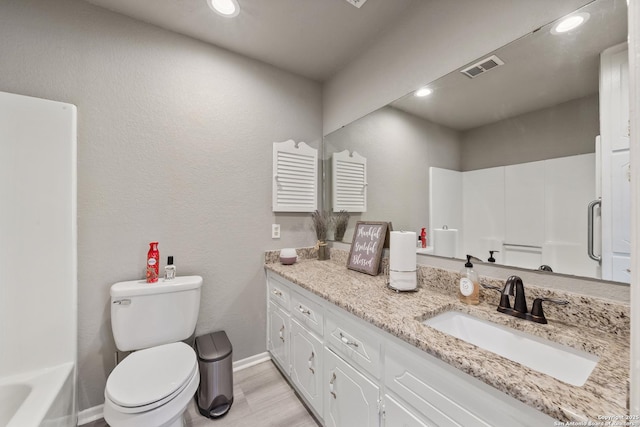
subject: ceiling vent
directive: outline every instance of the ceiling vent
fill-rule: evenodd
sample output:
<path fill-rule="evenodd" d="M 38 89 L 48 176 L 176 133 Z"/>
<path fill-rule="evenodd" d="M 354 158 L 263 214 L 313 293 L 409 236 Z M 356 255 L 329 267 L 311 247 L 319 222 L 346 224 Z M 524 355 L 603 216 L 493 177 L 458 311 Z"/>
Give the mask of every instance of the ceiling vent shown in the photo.
<path fill-rule="evenodd" d="M 461 72 L 471 78 L 474 78 L 490 70 L 498 67 L 505 64 L 504 62 L 494 55 L 491 56 L 480 61 L 470 66 L 465 69 L 461 70 Z"/>
<path fill-rule="evenodd" d="M 358 8 L 359 8 L 368 0 L 345 0 L 349 3 Z"/>

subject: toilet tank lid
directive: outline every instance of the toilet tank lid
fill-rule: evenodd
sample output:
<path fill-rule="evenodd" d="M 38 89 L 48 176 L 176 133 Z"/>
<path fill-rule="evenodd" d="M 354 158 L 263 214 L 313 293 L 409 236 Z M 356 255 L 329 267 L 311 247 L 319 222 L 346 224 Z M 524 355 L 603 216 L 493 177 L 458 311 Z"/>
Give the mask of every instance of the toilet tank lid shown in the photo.
<path fill-rule="evenodd" d="M 146 280 L 141 280 L 118 282 L 111 286 L 110 293 L 111 297 L 116 298 L 165 293 L 186 291 L 200 288 L 203 282 L 202 276 L 181 276 L 170 280 L 160 279 L 155 283 L 147 283 Z"/>

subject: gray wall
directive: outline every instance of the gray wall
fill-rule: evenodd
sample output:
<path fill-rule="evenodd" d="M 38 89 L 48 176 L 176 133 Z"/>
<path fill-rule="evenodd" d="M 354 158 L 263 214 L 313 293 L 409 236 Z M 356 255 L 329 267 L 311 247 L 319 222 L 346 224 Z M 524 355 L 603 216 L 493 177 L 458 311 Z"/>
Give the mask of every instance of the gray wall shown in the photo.
<path fill-rule="evenodd" d="M 461 133 L 462 148 L 461 161 L 463 171 L 530 162 L 574 155 L 590 153 L 595 152 L 595 138 L 599 133 L 599 112 L 598 93 L 590 96 L 569 101 L 556 106 L 520 115 Z"/>
<path fill-rule="evenodd" d="M 362 53 L 328 81 L 323 88 L 323 125 L 325 135 L 462 66 L 545 24 L 566 14 L 589 2 L 589 0 L 482 0 L 429 0 L 410 14 L 402 24 L 382 33 Z"/>
<path fill-rule="evenodd" d="M 288 246 L 307 246 L 315 243 L 307 215 L 274 215 L 271 211 L 271 142 L 288 140 L 305 141 L 317 147 L 321 136 L 321 89 L 320 85 L 266 65 L 75 0 L 1 0 L 0 5 L 0 90 L 72 103 L 78 106 L 79 336 L 79 405 L 81 410 L 102 403 L 106 377 L 112 369 L 114 346 L 110 326 L 109 287 L 116 281 L 142 278 L 149 241 L 158 240 L 163 266 L 167 255 L 174 255 L 179 275 L 198 274 L 205 278 L 197 334 L 225 328 L 234 347 L 234 359 L 241 359 L 265 351 L 265 296 L 263 250 Z M 282 223 L 282 240 L 271 241 L 270 223 Z"/>
<path fill-rule="evenodd" d="M 458 132 L 390 107 L 384 107 L 357 120 L 325 137 L 325 153 L 330 154 L 325 162 L 324 199 L 331 208 L 331 153 L 346 149 L 357 152 L 367 158 L 368 177 L 368 211 L 361 214 L 354 212 L 343 242 L 351 241 L 353 228 L 357 220 L 391 221 L 395 229 L 419 231 L 420 227 L 426 226 L 429 218 L 429 167 L 433 166 L 441 168 L 464 171 L 516 164 L 595 152 L 595 136 L 599 134 L 599 118 L 598 95 L 594 94 L 548 108 L 524 114 L 464 132 Z"/>
<path fill-rule="evenodd" d="M 450 129 L 390 107 L 384 107 L 330 134 L 325 137 L 325 153 L 341 152 L 345 149 L 357 152 L 367 158 L 368 209 L 366 213 L 351 215 L 350 226 L 343 241 L 351 241 L 354 226 L 357 220 L 382 221 L 392 221 L 394 230 L 408 230 L 419 231 L 420 227 L 426 227 L 429 216 L 428 192 L 429 186 L 429 167 L 434 166 L 460 170 L 460 145 L 458 133 Z M 327 176 L 325 180 L 325 199 L 329 201 L 327 206 L 331 206 L 331 170 L 329 157 L 326 163 Z"/>

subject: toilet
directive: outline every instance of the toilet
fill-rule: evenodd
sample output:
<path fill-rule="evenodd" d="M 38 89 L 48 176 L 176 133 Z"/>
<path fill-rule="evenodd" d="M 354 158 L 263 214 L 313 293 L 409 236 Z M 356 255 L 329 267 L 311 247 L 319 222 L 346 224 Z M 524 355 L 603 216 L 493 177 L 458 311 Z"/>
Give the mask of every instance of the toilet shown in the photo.
<path fill-rule="evenodd" d="M 169 280 L 160 279 L 157 283 L 149 284 L 144 280 L 120 282 L 111 286 L 111 323 L 116 346 L 120 351 L 134 351 L 117 365 L 108 377 L 105 390 L 104 419 L 112 427 L 184 427 L 184 412 L 197 390 L 200 378 L 196 352 L 182 341 L 193 335 L 198 317 L 202 280 L 201 276 L 184 276 Z"/>

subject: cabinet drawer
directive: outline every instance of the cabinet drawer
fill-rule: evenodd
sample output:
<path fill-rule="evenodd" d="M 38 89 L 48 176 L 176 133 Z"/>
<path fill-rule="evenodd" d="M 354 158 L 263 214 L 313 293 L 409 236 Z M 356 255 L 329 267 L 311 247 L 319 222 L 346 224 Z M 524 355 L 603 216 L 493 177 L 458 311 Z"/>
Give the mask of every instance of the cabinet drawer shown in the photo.
<path fill-rule="evenodd" d="M 291 312 L 293 317 L 300 321 L 300 323 L 304 325 L 312 331 L 316 333 L 321 337 L 323 333 L 323 310 L 321 306 L 313 302 L 307 298 L 295 292 L 291 294 Z"/>
<path fill-rule="evenodd" d="M 381 367 L 380 352 L 380 337 L 371 332 L 347 317 L 331 311 L 329 311 L 325 314 L 326 318 L 325 343 L 333 349 L 349 363 L 353 363 L 369 373 L 376 378 L 380 378 Z"/>
<path fill-rule="evenodd" d="M 527 427 L 533 427 L 545 425 L 554 425 L 554 419 L 497 390 L 429 355 L 416 349 L 403 346 L 388 341 L 385 352 L 385 369 L 384 382 L 386 387 L 419 412 L 427 421 L 427 425 L 442 426 Z"/>
<path fill-rule="evenodd" d="M 284 284 L 277 280 L 272 276 L 268 276 L 268 296 L 270 300 L 278 304 L 283 308 L 288 311 L 290 308 L 290 291 L 288 287 Z"/>

